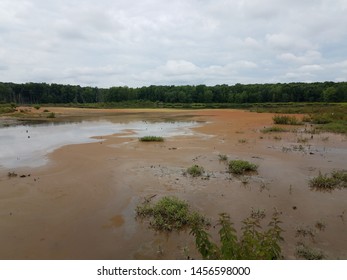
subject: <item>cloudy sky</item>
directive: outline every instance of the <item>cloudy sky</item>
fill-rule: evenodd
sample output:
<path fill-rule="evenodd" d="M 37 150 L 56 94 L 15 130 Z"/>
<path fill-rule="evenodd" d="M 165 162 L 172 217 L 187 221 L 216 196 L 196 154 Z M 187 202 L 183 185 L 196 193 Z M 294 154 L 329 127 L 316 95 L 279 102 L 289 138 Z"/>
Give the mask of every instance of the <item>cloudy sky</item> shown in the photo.
<path fill-rule="evenodd" d="M 317 81 L 347 81 L 347 0 L 128 0 L 0 0 L 0 82 L 38 82 L 88 85 L 101 87 L 120 86 L 129 86 L 197 84 L 213 85 L 220 84 L 285 82 L 300 81 L 306 82 Z"/>

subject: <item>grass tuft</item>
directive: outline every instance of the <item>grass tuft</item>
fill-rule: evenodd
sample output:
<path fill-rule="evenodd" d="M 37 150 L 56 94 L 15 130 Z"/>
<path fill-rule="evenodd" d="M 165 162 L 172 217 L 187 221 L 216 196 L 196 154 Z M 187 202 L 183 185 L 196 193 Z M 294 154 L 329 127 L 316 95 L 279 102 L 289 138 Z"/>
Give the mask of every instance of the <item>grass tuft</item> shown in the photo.
<path fill-rule="evenodd" d="M 231 160 L 229 163 L 229 170 L 231 173 L 238 174 L 242 174 L 253 171 L 257 171 L 258 166 L 255 164 L 251 163 L 247 161 L 241 160 Z"/>
<path fill-rule="evenodd" d="M 322 175 L 320 171 L 318 176 L 310 180 L 309 185 L 310 188 L 315 190 L 324 191 L 329 191 L 329 192 L 337 188 L 347 188 L 347 171 L 333 171 L 330 176 L 326 174 Z"/>
<path fill-rule="evenodd" d="M 186 171 L 188 174 L 194 177 L 196 177 L 201 176 L 204 172 L 204 168 L 202 166 L 196 165 L 192 165 L 194 166 L 189 167 Z"/>
<path fill-rule="evenodd" d="M 189 227 L 198 223 L 205 226 L 209 223 L 207 221 L 203 216 L 196 212 L 191 210 L 187 202 L 181 200 L 176 197 L 167 196 L 162 198 L 154 204 L 147 200 L 143 203 L 137 206 L 136 213 L 138 217 L 147 218 L 150 220 L 150 227 L 156 230 L 161 231 L 166 231 L 181 230 L 185 228 L 185 227 Z"/>
<path fill-rule="evenodd" d="M 286 132 L 289 130 L 280 127 L 274 126 L 272 127 L 268 127 L 261 130 L 262 133 L 280 132 Z"/>

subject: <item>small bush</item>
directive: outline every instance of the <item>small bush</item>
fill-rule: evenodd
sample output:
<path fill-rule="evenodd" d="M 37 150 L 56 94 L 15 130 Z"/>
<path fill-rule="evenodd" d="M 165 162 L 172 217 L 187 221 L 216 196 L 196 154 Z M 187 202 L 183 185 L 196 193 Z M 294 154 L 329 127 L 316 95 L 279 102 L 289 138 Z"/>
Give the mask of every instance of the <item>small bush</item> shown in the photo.
<path fill-rule="evenodd" d="M 194 177 L 196 177 L 201 176 L 204 172 L 204 168 L 202 166 L 196 165 L 192 165 L 194 166 L 189 167 L 186 172 L 190 175 Z"/>
<path fill-rule="evenodd" d="M 238 142 L 242 144 L 249 142 L 246 140 L 248 139 L 239 139 Z"/>
<path fill-rule="evenodd" d="M 33 107 L 37 110 L 38 110 L 42 107 L 39 105 L 34 105 Z"/>
<path fill-rule="evenodd" d="M 302 122 L 298 120 L 295 116 L 281 115 L 275 115 L 273 118 L 274 123 L 276 124 L 293 125 L 301 125 L 302 123 Z"/>
<path fill-rule="evenodd" d="M 143 136 L 145 137 L 141 137 L 139 140 L 142 142 L 163 142 L 164 140 L 164 138 L 163 137 L 155 136 Z"/>
<path fill-rule="evenodd" d="M 265 128 L 260 131 L 263 133 L 279 132 L 286 132 L 289 130 L 279 127 L 274 126 L 272 127 Z"/>
<path fill-rule="evenodd" d="M 241 160 L 233 160 L 229 162 L 229 170 L 231 173 L 238 174 L 243 174 L 247 172 L 256 171 L 258 167 L 256 164 L 251 163 L 247 161 Z"/>
<path fill-rule="evenodd" d="M 193 224 L 198 224 L 201 226 L 205 226 L 208 224 L 206 219 L 201 215 L 195 211 L 191 211 L 189 206 L 187 202 L 181 200 L 176 197 L 164 197 L 154 204 L 146 200 L 143 204 L 137 206 L 136 211 L 137 217 L 150 218 L 150 226 L 156 230 L 161 231 L 165 231 L 180 230 L 184 228 Z"/>
<path fill-rule="evenodd" d="M 324 176 L 320 171 L 318 176 L 310 180 L 309 184 L 309 188 L 322 191 L 331 191 L 337 188 L 347 188 L 347 171 L 333 171 L 330 176 L 326 174 Z"/>

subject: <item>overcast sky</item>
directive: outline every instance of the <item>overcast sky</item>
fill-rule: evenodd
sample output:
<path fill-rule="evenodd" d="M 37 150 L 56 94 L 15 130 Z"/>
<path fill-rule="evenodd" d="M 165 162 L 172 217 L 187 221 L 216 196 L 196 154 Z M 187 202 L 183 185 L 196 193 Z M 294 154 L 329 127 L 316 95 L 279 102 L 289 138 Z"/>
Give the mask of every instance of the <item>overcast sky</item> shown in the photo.
<path fill-rule="evenodd" d="M 37 82 L 75 84 L 103 87 L 117 86 L 178 85 L 251 83 L 333 81 L 347 81 L 347 0 L 136 0 L 0 0 L 0 82 Z"/>

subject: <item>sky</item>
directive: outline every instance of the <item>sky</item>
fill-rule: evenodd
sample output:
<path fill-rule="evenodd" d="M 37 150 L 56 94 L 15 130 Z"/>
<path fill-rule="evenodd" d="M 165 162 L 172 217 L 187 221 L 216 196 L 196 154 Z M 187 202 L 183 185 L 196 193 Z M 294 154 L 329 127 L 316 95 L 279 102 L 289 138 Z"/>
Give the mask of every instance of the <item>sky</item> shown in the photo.
<path fill-rule="evenodd" d="M 137 0 L 0 0 L 0 81 L 17 83 L 34 82 L 56 83 L 103 87 L 120 86 L 138 87 L 152 85 L 198 85 L 235 84 L 340 81 L 347 81 L 347 0 Z"/>

